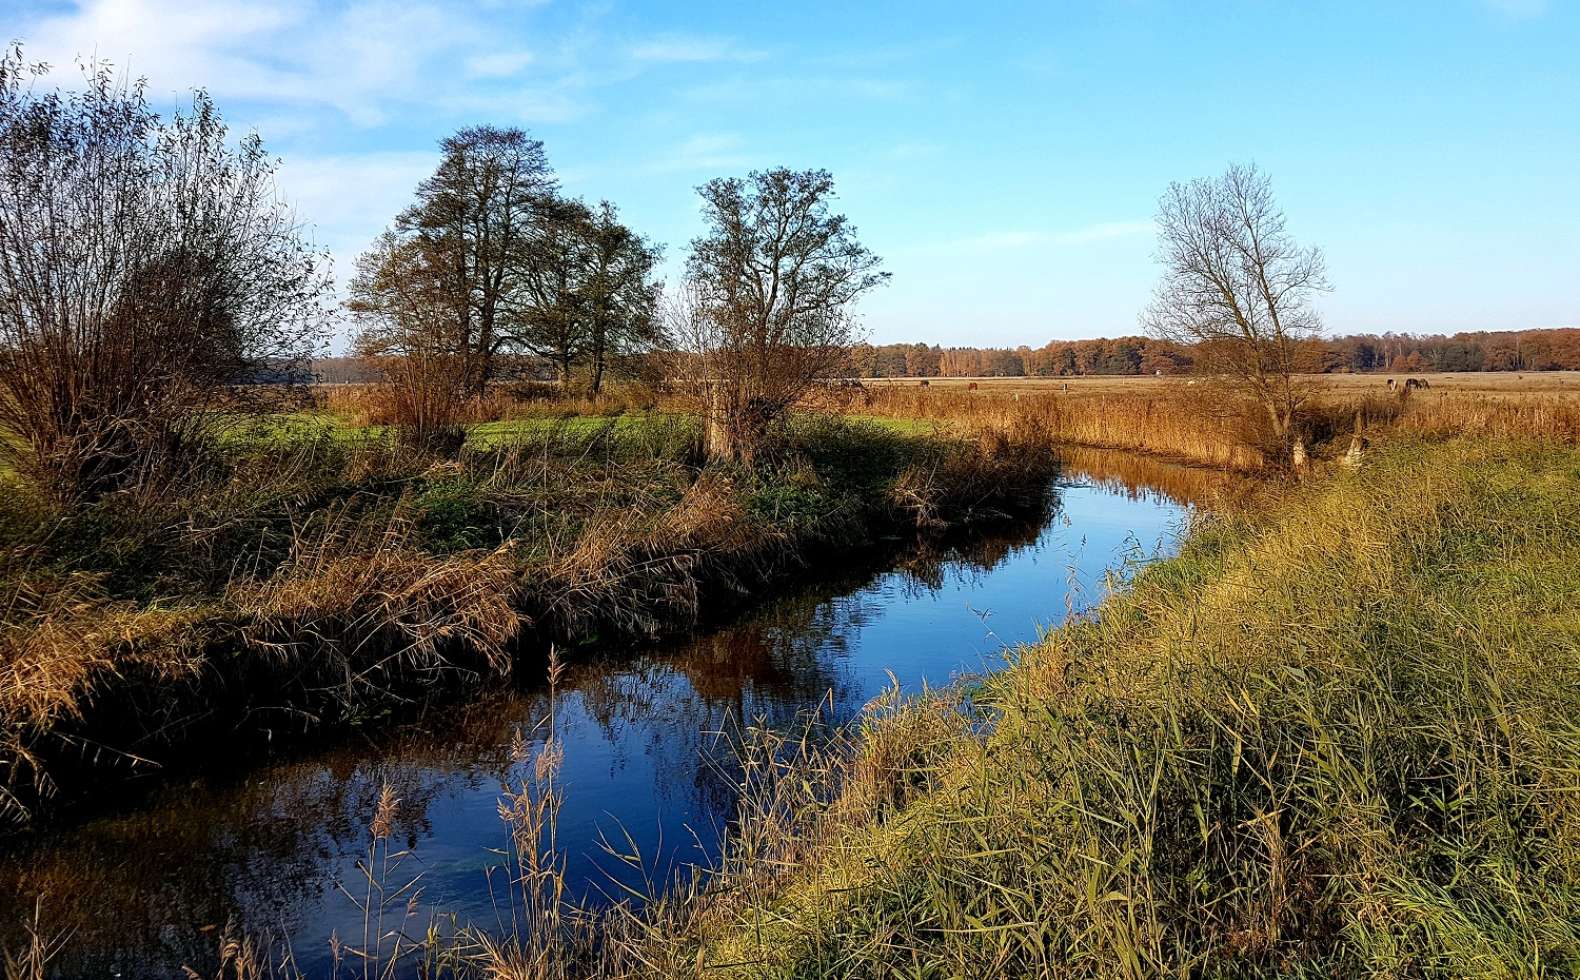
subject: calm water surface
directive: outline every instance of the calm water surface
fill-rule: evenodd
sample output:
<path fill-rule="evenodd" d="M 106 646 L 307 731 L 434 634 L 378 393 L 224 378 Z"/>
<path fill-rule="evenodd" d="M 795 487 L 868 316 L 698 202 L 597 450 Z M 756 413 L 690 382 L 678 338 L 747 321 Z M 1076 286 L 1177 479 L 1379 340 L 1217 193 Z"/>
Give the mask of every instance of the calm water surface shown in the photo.
<path fill-rule="evenodd" d="M 598 841 L 632 839 L 657 874 L 707 857 L 734 805 L 725 744 L 716 733 L 759 722 L 787 724 L 821 703 L 825 718 L 848 720 L 895 679 L 909 691 L 1004 665 L 1006 651 L 1103 596 L 1106 570 L 1172 550 L 1191 502 L 1212 490 L 1217 475 L 1090 453 L 1072 457 L 1047 519 L 947 548 L 911 549 L 885 567 L 863 569 L 853 562 L 817 570 L 817 584 L 776 595 L 728 626 L 656 648 L 616 650 L 571 666 L 552 697 L 556 729 L 565 751 L 560 836 L 574 887 L 609 891 L 611 877 L 637 885 L 640 878 L 604 853 Z M 393 838 L 410 852 L 395 879 L 422 874 L 418 929 L 434 914 L 488 925 L 496 918 L 487 869 L 500 866 L 507 836 L 497 812 L 502 788 L 519 785 L 525 771 L 511 745 L 541 742 L 552 694 L 541 684 L 491 694 L 378 741 L 359 741 L 162 788 L 130 812 L 94 818 L 0 852 L 0 939 L 15 944 L 18 924 L 41 902 L 45 928 L 73 930 L 70 943 L 54 964 L 61 976 L 162 976 L 212 960 L 217 932 L 229 920 L 257 934 L 288 935 L 298 963 L 312 976 L 328 969 L 331 934 L 356 941 L 362 934 L 362 915 L 339 885 L 361 895 L 357 860 L 367 852 L 368 824 L 382 785 L 389 784 L 401 800 Z"/>

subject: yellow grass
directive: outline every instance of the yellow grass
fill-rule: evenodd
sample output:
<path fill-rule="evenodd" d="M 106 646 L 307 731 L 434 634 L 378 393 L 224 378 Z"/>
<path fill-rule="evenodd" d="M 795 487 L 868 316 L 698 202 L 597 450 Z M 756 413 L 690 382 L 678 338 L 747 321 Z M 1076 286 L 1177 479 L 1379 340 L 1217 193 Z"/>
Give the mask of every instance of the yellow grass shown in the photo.
<path fill-rule="evenodd" d="M 846 411 L 866 415 L 929 419 L 948 424 L 1002 424 L 1015 417 L 1034 417 L 1058 441 L 1072 445 L 1142 452 L 1243 471 L 1265 467 L 1270 447 L 1256 410 L 1197 378 L 1141 377 L 931 379 L 925 388 L 918 379 L 880 379 L 864 382 L 863 388 L 831 392 L 827 397 Z M 1302 375 L 1313 393 L 1307 407 L 1307 437 L 1316 453 L 1339 456 L 1348 449 L 1357 414 L 1368 439 L 1389 428 L 1432 437 L 1468 434 L 1489 437 L 1530 437 L 1567 444 L 1580 443 L 1580 372 L 1409 374 L 1428 386 L 1405 395 L 1387 388 L 1388 375 Z"/>

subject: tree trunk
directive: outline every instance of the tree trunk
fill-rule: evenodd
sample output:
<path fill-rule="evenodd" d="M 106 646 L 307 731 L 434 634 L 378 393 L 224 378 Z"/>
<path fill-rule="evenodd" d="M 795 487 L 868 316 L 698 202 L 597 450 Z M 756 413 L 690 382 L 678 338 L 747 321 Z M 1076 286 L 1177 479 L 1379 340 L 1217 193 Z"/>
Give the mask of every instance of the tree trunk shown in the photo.
<path fill-rule="evenodd" d="M 1277 462 L 1280 466 L 1287 466 L 1291 463 L 1292 449 L 1289 427 L 1276 402 L 1270 399 L 1264 400 L 1264 407 L 1268 415 L 1278 453 Z"/>

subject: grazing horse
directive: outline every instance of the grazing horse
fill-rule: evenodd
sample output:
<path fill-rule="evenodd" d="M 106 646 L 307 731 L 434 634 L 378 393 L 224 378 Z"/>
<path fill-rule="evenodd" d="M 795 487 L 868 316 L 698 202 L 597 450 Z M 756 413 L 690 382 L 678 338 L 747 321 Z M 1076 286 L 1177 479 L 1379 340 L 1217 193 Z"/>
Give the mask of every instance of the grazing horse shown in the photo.
<path fill-rule="evenodd" d="M 968 391 L 974 391 L 978 390 L 979 386 L 977 382 L 970 382 L 968 385 Z"/>
<path fill-rule="evenodd" d="M 1395 390 L 1396 386 L 1396 382 L 1394 378 L 1387 378 L 1387 388 L 1391 391 Z"/>
<path fill-rule="evenodd" d="M 920 387 L 930 387 L 930 382 L 926 379 L 922 379 L 920 382 Z"/>

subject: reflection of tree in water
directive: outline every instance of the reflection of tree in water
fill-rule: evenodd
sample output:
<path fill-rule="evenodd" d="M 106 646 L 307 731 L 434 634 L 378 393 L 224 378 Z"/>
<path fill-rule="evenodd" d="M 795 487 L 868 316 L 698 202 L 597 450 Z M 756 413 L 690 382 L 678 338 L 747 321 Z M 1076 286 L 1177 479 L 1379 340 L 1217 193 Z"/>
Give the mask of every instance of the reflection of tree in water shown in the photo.
<path fill-rule="evenodd" d="M 971 534 L 958 534 L 924 541 L 895 568 L 907 576 L 907 594 L 917 595 L 924 591 L 938 591 L 951 574 L 973 585 L 1012 557 L 1036 545 L 1048 523 L 1058 512 L 1058 498 L 1050 493 L 1045 507 L 1036 512 L 1034 519 L 999 523 L 986 530 Z"/>
<path fill-rule="evenodd" d="M 246 771 L 245 777 L 196 779 L 186 786 L 167 786 L 130 813 L 96 819 L 15 845 L 0 857 L 0 941 L 15 947 L 36 898 L 44 895 L 45 925 L 74 933 L 57 967 L 61 975 L 175 974 L 184 963 L 202 968 L 214 955 L 218 931 L 231 919 L 238 929 L 264 935 L 320 923 L 345 901 L 332 893 L 336 879 L 351 882 L 352 862 L 367 847 L 368 821 L 385 782 L 401 800 L 395 837 L 411 848 L 432 835 L 432 805 L 442 798 L 492 790 L 513 778 L 512 738 L 519 729 L 540 740 L 532 726 L 548 714 L 548 690 L 532 685 L 481 697 L 472 704 L 430 712 L 421 724 L 376 741 L 342 745 Z M 630 657 L 574 664 L 561 684 L 561 719 L 573 702 L 618 753 L 644 753 L 660 795 L 700 820 L 699 831 L 724 826 L 736 808 L 728 736 L 750 725 L 788 726 L 818 707 L 829 722 L 844 723 L 861 709 L 865 696 L 848 665 L 850 643 L 890 600 L 872 587 L 895 581 L 911 596 L 940 588 L 951 574 L 982 575 L 1036 541 L 1046 514 L 985 533 L 915 542 L 862 563 L 841 559 L 837 570 L 813 565 L 818 581 L 784 588 L 767 603 L 733 624 Z"/>
<path fill-rule="evenodd" d="M 509 765 L 511 718 L 469 708 L 454 713 L 455 723 L 405 734 L 372 750 L 366 743 L 341 747 L 306 760 L 277 762 L 233 782 L 214 778 L 162 789 L 149 802 L 124 815 L 104 817 L 17 843 L 0 860 L 0 942 L 17 949 L 21 926 L 41 899 L 44 927 L 71 932 L 71 941 L 52 967 L 52 975 L 177 975 L 183 965 L 201 966 L 214 958 L 218 934 L 228 921 L 256 935 L 274 934 L 312 911 L 347 865 L 367 845 L 367 826 L 382 785 L 389 783 L 401 800 L 395 834 L 410 845 L 429 832 L 428 811 L 435 798 L 456 788 L 457 778 L 474 787 L 498 781 Z M 451 774 L 442 782 L 428 777 L 436 768 Z"/>
<path fill-rule="evenodd" d="M 569 685 L 611 744 L 644 751 L 653 765 L 661 795 L 672 800 L 680 793 L 709 826 L 722 826 L 733 817 L 736 803 L 732 740 L 750 726 L 786 727 L 803 721 L 809 711 L 818 710 L 821 720 L 838 726 L 856 717 L 868 695 L 850 676 L 847 654 L 851 642 L 889 602 L 873 589 L 884 578 L 898 583 L 909 598 L 940 589 L 950 575 L 982 576 L 1036 542 L 1050 515 L 1044 510 L 1017 521 L 999 523 L 986 532 L 917 540 L 902 551 L 903 559 L 853 571 L 846 562 L 844 574 L 788 590 L 736 624 L 691 638 L 624 665 L 586 664 L 571 672 Z M 630 736 L 642 732 L 640 744 Z"/>

